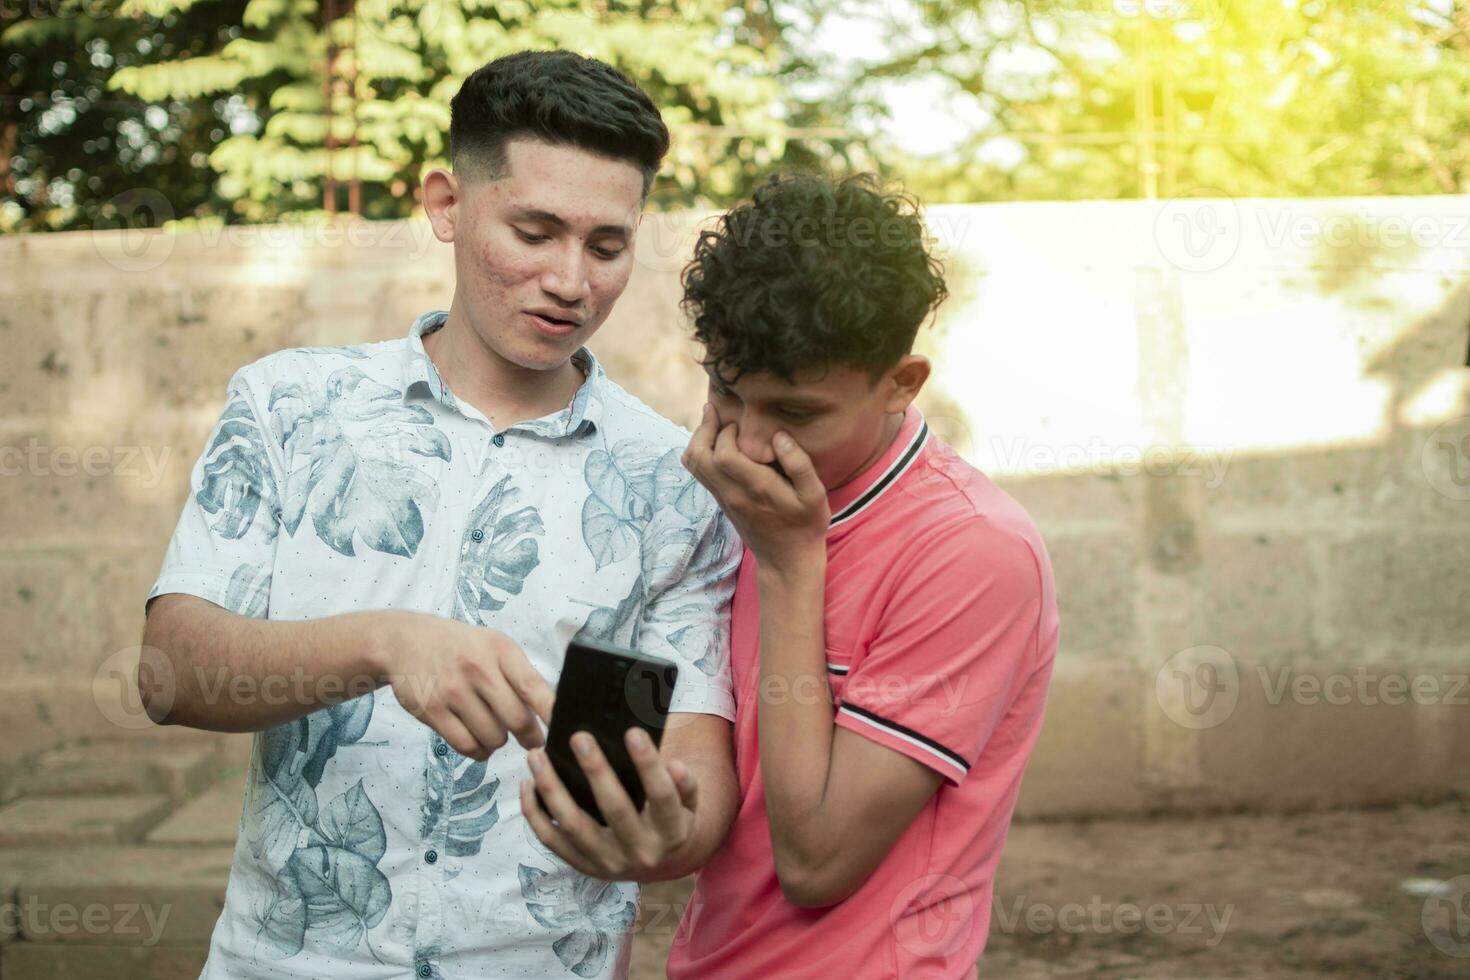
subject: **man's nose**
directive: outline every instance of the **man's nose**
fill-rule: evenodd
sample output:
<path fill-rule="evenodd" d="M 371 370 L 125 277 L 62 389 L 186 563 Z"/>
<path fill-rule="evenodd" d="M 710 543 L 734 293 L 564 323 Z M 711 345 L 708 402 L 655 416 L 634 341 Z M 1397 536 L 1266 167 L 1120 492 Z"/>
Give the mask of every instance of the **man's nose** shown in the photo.
<path fill-rule="evenodd" d="M 774 432 L 771 428 L 758 420 L 753 420 L 748 415 L 739 422 L 737 432 L 737 445 L 745 456 L 758 463 L 769 464 L 776 459 L 771 445 L 771 438 Z"/>
<path fill-rule="evenodd" d="M 587 263 L 579 243 L 572 243 L 566 248 L 558 251 L 550 265 L 543 273 L 540 280 L 542 289 L 565 305 L 572 306 L 585 302 L 590 295 L 590 283 L 587 276 Z"/>

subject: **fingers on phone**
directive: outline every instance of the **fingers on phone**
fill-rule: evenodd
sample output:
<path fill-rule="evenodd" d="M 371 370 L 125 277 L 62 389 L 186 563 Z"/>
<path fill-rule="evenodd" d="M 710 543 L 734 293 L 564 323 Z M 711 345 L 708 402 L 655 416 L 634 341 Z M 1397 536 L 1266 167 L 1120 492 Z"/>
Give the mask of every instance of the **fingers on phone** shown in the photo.
<path fill-rule="evenodd" d="M 538 783 L 533 780 L 522 780 L 520 784 L 520 799 L 523 814 L 542 843 L 578 870 L 588 874 L 593 873 L 593 864 L 552 821 L 552 817 L 537 798 Z M 541 789 L 542 795 L 546 793 L 546 789 Z"/>
<path fill-rule="evenodd" d="M 566 833 L 577 823 L 586 821 L 587 817 L 569 794 L 544 750 L 539 748 L 528 751 L 528 761 L 533 773 L 535 788 L 539 791 L 545 811 Z"/>
<path fill-rule="evenodd" d="M 625 734 L 625 741 L 632 759 L 638 771 L 649 804 L 665 804 L 670 801 L 677 801 L 677 792 L 669 776 L 665 765 L 652 741 L 644 730 L 635 727 Z"/>
<path fill-rule="evenodd" d="M 632 848 L 640 839 L 639 815 L 615 771 L 608 761 L 594 737 L 584 731 L 573 735 L 572 743 L 599 809 L 609 828 L 616 834 L 626 847 Z"/>
<path fill-rule="evenodd" d="M 697 810 L 698 792 L 698 784 L 693 774 L 684 763 L 678 760 L 671 760 L 669 764 L 669 772 L 679 793 L 682 804 L 691 811 Z"/>
<path fill-rule="evenodd" d="M 537 787 L 540 791 L 547 810 L 558 826 L 558 831 L 571 847 L 584 854 L 601 854 L 601 829 L 590 815 L 583 811 L 564 786 L 543 749 L 537 749 L 529 753 Z M 589 779 L 595 795 L 597 791 L 597 780 L 589 774 Z M 608 816 L 607 811 L 603 809 L 604 818 Z"/>
<path fill-rule="evenodd" d="M 655 826 L 666 837 L 676 834 L 679 828 L 681 803 L 680 794 L 668 770 L 667 764 L 659 754 L 646 733 L 640 729 L 631 729 L 624 738 L 637 769 L 645 791 L 648 812 Z"/>
<path fill-rule="evenodd" d="M 551 845 L 555 842 L 562 839 L 562 835 L 552 822 L 552 817 L 542 805 L 542 800 L 538 798 L 538 790 L 543 796 L 546 792 L 544 787 L 540 786 L 538 780 L 534 778 L 530 780 L 521 780 L 519 787 L 522 812 L 542 842 Z"/>

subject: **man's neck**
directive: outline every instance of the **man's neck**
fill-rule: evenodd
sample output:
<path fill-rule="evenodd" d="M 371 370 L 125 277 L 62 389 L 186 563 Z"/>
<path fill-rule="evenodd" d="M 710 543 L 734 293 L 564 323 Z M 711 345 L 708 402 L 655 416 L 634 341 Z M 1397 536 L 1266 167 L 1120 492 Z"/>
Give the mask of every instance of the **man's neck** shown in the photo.
<path fill-rule="evenodd" d="M 876 449 L 848 476 L 835 486 L 827 488 L 829 493 L 837 491 L 862 475 L 889 450 L 902 428 L 906 413 L 901 412 L 888 415 L 885 419 Z"/>
<path fill-rule="evenodd" d="M 444 324 L 422 338 L 424 348 L 445 384 L 460 401 L 468 402 L 485 415 L 496 429 L 504 429 L 523 421 L 542 417 L 567 407 L 586 378 L 583 372 L 569 360 L 558 368 L 549 370 L 528 369 L 508 362 L 481 340 L 464 319 L 461 312 L 452 307 Z"/>

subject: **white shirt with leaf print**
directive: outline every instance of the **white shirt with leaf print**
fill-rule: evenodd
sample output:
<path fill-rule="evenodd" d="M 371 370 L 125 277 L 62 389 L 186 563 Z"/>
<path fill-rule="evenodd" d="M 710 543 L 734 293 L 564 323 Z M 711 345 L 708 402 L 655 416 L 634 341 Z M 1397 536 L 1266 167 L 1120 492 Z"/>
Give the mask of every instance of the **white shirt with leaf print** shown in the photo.
<path fill-rule="evenodd" d="M 587 349 L 573 357 L 587 378 L 566 410 L 497 432 L 480 411 L 455 399 L 424 352 L 421 336 L 443 324 L 446 312 L 418 317 L 405 339 L 349 347 L 282 350 L 240 369 L 228 385 L 228 403 L 192 472 L 191 491 L 151 594 L 188 592 L 245 615 L 284 621 L 391 607 L 437 614 L 509 633 L 554 687 L 569 639 L 580 634 L 668 658 L 681 666 L 673 708 L 734 718 L 728 667 L 728 614 L 741 547 L 732 528 L 679 461 L 689 435 L 612 383 Z M 524 751 L 512 740 L 483 763 L 464 758 L 403 709 L 387 687 L 256 735 L 225 906 L 212 938 L 205 978 L 616 977 L 625 972 L 638 888 L 584 878 L 540 845 L 519 811 L 518 783 L 527 773 Z M 319 680 L 305 662 L 291 676 L 251 689 L 222 674 L 198 678 L 201 689 L 218 697 L 286 696 Z"/>

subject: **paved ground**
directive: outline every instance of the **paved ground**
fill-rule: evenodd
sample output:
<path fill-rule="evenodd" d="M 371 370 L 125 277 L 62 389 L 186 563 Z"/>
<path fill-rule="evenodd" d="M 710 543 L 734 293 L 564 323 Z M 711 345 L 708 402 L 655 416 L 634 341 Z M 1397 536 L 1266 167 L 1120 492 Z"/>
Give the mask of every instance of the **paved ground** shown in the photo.
<path fill-rule="evenodd" d="M 1279 816 L 1254 815 L 1020 824 L 1013 829 L 999 875 L 981 976 L 1019 979 L 1071 976 L 1141 978 L 1470 977 L 1470 800 L 1442 804 Z M 171 980 L 196 977 L 220 905 L 238 818 L 247 739 L 169 735 L 58 748 L 6 774 L 0 785 L 0 980 Z M 680 881 L 648 889 L 635 949 L 633 980 L 657 979 L 689 885 Z"/>

